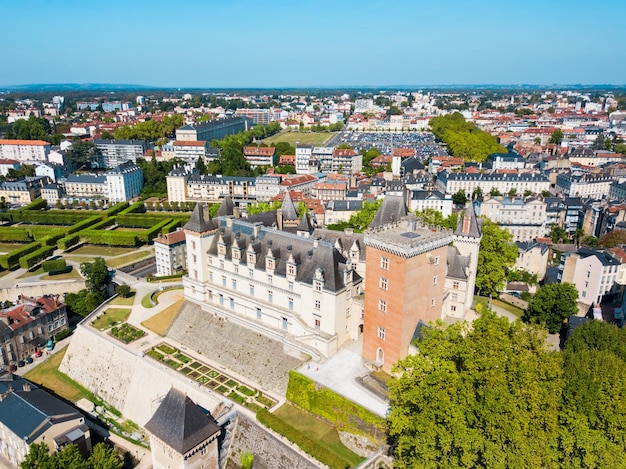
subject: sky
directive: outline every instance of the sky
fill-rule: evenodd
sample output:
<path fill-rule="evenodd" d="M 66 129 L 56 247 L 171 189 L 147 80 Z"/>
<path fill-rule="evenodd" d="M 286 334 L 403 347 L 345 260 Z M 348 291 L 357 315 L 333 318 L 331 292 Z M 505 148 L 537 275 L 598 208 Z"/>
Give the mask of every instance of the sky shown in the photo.
<path fill-rule="evenodd" d="M 355 87 L 364 86 L 486 84 L 607 84 L 622 85 L 626 83 L 626 0 L 514 0 L 428 0 L 397 1 L 367 0 L 280 0 L 187 0 L 183 1 L 139 0 L 90 1 L 86 0 L 0 0 L 2 46 L 0 50 L 0 86 L 57 83 L 106 83 L 188 88 L 237 87 Z"/>

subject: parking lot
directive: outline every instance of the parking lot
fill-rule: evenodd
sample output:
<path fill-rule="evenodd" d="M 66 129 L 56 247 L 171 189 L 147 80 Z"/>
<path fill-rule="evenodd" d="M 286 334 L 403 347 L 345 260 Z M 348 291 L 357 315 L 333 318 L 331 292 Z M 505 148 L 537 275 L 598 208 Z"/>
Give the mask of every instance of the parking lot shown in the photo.
<path fill-rule="evenodd" d="M 333 140 L 334 145 L 348 144 L 356 150 L 368 150 L 375 147 L 385 155 L 390 155 L 393 148 L 406 148 L 415 149 L 417 158 L 425 160 L 433 156 L 447 155 L 446 149 L 436 142 L 433 134 L 429 132 L 368 132 L 342 131 L 340 135 Z"/>

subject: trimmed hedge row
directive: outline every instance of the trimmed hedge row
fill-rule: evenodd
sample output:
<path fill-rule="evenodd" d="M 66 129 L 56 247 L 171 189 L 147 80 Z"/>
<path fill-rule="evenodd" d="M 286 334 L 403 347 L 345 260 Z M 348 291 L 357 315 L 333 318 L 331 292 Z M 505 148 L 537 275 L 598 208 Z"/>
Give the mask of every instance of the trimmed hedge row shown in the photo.
<path fill-rule="evenodd" d="M 37 250 L 41 247 L 41 242 L 35 242 L 30 244 L 29 244 L 12 251 L 0 257 L 0 267 L 7 270 L 18 266 L 21 258 L 24 256 Z"/>
<path fill-rule="evenodd" d="M 56 246 L 58 241 L 59 240 L 65 236 L 65 232 L 61 232 L 61 233 L 52 234 L 52 235 L 45 237 L 44 237 L 39 240 L 43 245 L 50 246 Z"/>
<path fill-rule="evenodd" d="M 47 207 L 47 200 L 45 199 L 35 199 L 35 200 L 25 206 L 21 207 L 15 211 L 39 210 L 46 207 Z"/>
<path fill-rule="evenodd" d="M 109 208 L 103 212 L 106 216 L 112 216 L 128 209 L 130 203 L 126 202 L 121 202 L 123 203 L 118 203 Z"/>
<path fill-rule="evenodd" d="M 81 221 L 73 225 L 66 231 L 66 235 L 68 235 L 81 231 L 102 220 L 102 216 L 93 216 L 89 218 Z"/>
<path fill-rule="evenodd" d="M 163 232 L 165 233 L 169 233 L 173 232 L 177 228 L 183 225 L 183 220 L 179 219 L 174 219 L 176 220 L 172 220 L 169 224 L 164 227 Z"/>
<path fill-rule="evenodd" d="M 48 272 L 61 270 L 66 268 L 67 267 L 65 259 L 53 259 L 55 260 L 50 260 L 42 262 L 42 267 L 44 271 L 44 272 Z"/>
<path fill-rule="evenodd" d="M 93 215 L 87 212 L 67 212 L 67 213 L 55 211 L 14 211 L 12 212 L 6 212 L 1 215 L 7 215 L 9 220 L 13 222 L 24 222 L 36 224 L 53 225 L 72 225 Z"/>
<path fill-rule="evenodd" d="M 4 227 L 0 227 L 0 242 L 32 242 L 31 234 L 26 229 L 18 227 L 6 227 L 2 226 Z"/>
<path fill-rule="evenodd" d="M 116 219 L 115 217 L 111 217 L 100 221 L 89 227 L 89 230 L 97 230 L 111 226 L 116 223 Z"/>
<path fill-rule="evenodd" d="M 350 463 L 319 444 L 284 421 L 270 412 L 266 409 L 260 409 L 256 415 L 257 419 L 260 423 L 282 435 L 292 442 L 299 446 L 303 451 L 312 456 L 319 461 L 334 469 L 341 469 L 350 468 Z"/>
<path fill-rule="evenodd" d="M 124 215 L 137 212 L 140 211 L 145 211 L 145 209 L 143 201 L 139 201 L 129 206 L 127 202 L 126 204 L 126 208 L 122 211 L 121 210 L 120 215 Z"/>
<path fill-rule="evenodd" d="M 286 397 L 291 402 L 303 409 L 324 418 L 339 428 L 354 433 L 369 435 L 373 435 L 377 438 L 384 438 L 386 427 L 385 420 L 344 397 L 327 388 L 316 389 L 316 382 L 292 370 L 289 374 L 289 380 Z"/>
<path fill-rule="evenodd" d="M 171 221 L 177 219 L 184 223 L 190 218 L 179 215 L 175 216 L 169 214 L 156 215 L 147 213 L 139 215 L 137 214 L 123 215 L 121 214 L 116 217 L 117 224 L 122 227 L 135 228 L 149 228 L 163 220 L 167 220 Z"/>
<path fill-rule="evenodd" d="M 61 235 L 61 237 L 65 235 L 67 228 L 54 228 L 43 226 L 31 226 L 25 229 L 30 233 L 32 238 L 38 241 L 44 238 L 51 236 Z"/>
<path fill-rule="evenodd" d="M 160 234 L 163 228 L 171 223 L 171 220 L 167 219 L 169 220 L 164 220 L 150 228 L 147 229 L 143 232 L 138 234 L 138 240 L 144 243 L 147 243 L 151 241 Z"/>
<path fill-rule="evenodd" d="M 52 255 L 55 249 L 55 246 L 43 246 L 35 251 L 28 254 L 24 256 L 19 259 L 19 263 L 20 267 L 27 269 L 37 264 L 41 261 L 44 260 Z"/>
<path fill-rule="evenodd" d="M 71 234 L 60 239 L 57 243 L 58 248 L 64 250 L 68 249 L 70 247 L 75 245 L 79 242 L 80 238 L 79 234 Z"/>
<path fill-rule="evenodd" d="M 132 232 L 101 231 L 86 230 L 80 233 L 80 237 L 83 242 L 91 244 L 116 246 L 133 247 L 138 245 L 137 234 Z"/>

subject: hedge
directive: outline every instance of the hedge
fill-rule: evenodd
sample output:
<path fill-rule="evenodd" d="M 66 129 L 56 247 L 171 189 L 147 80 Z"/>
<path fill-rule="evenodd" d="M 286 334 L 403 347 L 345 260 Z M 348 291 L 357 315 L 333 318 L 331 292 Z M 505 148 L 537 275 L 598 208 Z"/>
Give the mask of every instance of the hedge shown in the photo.
<path fill-rule="evenodd" d="M 36 199 L 27 205 L 16 210 L 17 211 L 39 210 L 43 208 L 47 207 L 47 200 L 43 199 Z"/>
<path fill-rule="evenodd" d="M 123 246 L 128 247 L 133 247 L 138 244 L 137 235 L 136 233 L 128 232 L 102 231 L 97 231 L 87 230 L 80 233 L 80 237 L 82 241 L 90 244 L 103 245 Z"/>
<path fill-rule="evenodd" d="M 19 263 L 20 267 L 27 269 L 37 264 L 41 261 L 51 256 L 54 252 L 56 246 L 44 246 L 39 249 L 24 256 L 19 259 Z"/>
<path fill-rule="evenodd" d="M 64 250 L 68 249 L 70 247 L 75 245 L 79 242 L 80 238 L 81 237 L 77 234 L 74 234 L 70 235 L 60 239 L 57 243 L 58 248 Z"/>
<path fill-rule="evenodd" d="M 18 227 L 0 227 L 0 242 L 31 242 L 32 238 L 28 230 Z"/>
<path fill-rule="evenodd" d="M 171 220 L 166 219 L 149 228 L 138 234 L 138 238 L 142 243 L 147 243 L 151 241 L 160 234 L 163 228 L 171 223 Z"/>
<path fill-rule="evenodd" d="M 29 244 L 12 251 L 4 255 L 0 256 L 0 266 L 4 269 L 11 269 L 18 266 L 22 257 L 37 250 L 41 247 L 41 242 L 35 242 L 30 244 Z"/>
<path fill-rule="evenodd" d="M 51 236 L 61 235 L 61 237 L 65 236 L 65 232 L 67 231 L 67 228 L 53 228 L 49 226 L 30 226 L 26 228 L 32 237 L 34 239 L 38 241 L 43 238 Z"/>
<path fill-rule="evenodd" d="M 111 226 L 116 223 L 116 218 L 114 217 L 109 217 L 96 223 L 89 227 L 89 230 L 99 230 L 106 227 Z"/>
<path fill-rule="evenodd" d="M 319 461 L 334 469 L 343 469 L 351 467 L 349 462 L 322 446 L 304 434 L 300 432 L 286 422 L 265 409 L 261 409 L 256 414 L 257 420 L 262 424 L 280 434 L 284 436 L 289 440 L 297 445 L 305 452 L 312 456 Z"/>
<path fill-rule="evenodd" d="M 183 225 L 183 220 L 179 219 L 176 219 L 171 221 L 168 225 L 166 225 L 162 231 L 165 233 L 170 233 L 174 231 L 177 228 Z"/>
<path fill-rule="evenodd" d="M 102 220 L 102 216 L 93 216 L 89 218 L 81 221 L 77 223 L 70 227 L 67 231 L 67 235 L 69 235 L 81 231 Z"/>
<path fill-rule="evenodd" d="M 22 222 L 47 225 L 72 225 L 93 216 L 93 214 L 86 212 L 70 212 L 48 211 L 14 211 L 5 213 L 5 215 L 8 215 L 10 220 L 14 222 Z"/>
<path fill-rule="evenodd" d="M 51 235 L 40 239 L 39 241 L 44 245 L 49 246 L 54 246 L 56 247 L 58 240 L 62 239 L 65 235 L 64 231 L 63 233 L 53 234 Z"/>
<path fill-rule="evenodd" d="M 146 211 L 143 209 L 145 209 L 143 201 L 139 201 L 129 206 L 127 202 L 126 204 L 126 208 L 122 211 L 118 213 L 120 213 L 120 215 L 124 215 L 132 213 L 135 213 L 139 211 Z"/>
<path fill-rule="evenodd" d="M 65 269 L 67 267 L 65 259 L 56 259 L 52 260 L 48 260 L 43 262 L 42 265 L 44 272 L 50 272 L 52 271 Z"/>
<path fill-rule="evenodd" d="M 124 203 L 118 203 L 109 208 L 103 212 L 105 216 L 111 216 L 117 214 L 121 212 L 125 212 L 128 208 L 130 203 L 126 202 L 122 202 Z"/>
<path fill-rule="evenodd" d="M 289 374 L 289 380 L 286 397 L 291 402 L 303 409 L 319 416 L 330 422 L 339 428 L 354 433 L 365 435 L 374 435 L 377 439 L 385 438 L 386 425 L 384 419 L 344 397 L 327 388 L 321 387 L 317 389 L 314 381 L 292 370 Z"/>
<path fill-rule="evenodd" d="M 189 217 L 185 218 L 180 216 L 173 217 L 172 214 L 145 214 L 133 214 L 125 215 L 121 214 L 116 217 L 116 221 L 119 226 L 131 228 L 149 228 L 164 220 L 173 221 L 171 220 L 177 219 L 186 221 Z"/>

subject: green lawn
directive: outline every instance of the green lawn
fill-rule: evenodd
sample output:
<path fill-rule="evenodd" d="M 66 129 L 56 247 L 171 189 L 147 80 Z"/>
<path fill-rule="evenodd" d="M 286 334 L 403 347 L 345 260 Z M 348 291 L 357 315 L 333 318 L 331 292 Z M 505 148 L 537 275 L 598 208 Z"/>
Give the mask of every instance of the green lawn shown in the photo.
<path fill-rule="evenodd" d="M 131 292 L 128 297 L 126 297 L 118 296 L 109 302 L 109 305 L 114 305 L 129 306 L 134 304 L 135 295 L 135 291 L 131 291 Z"/>
<path fill-rule="evenodd" d="M 165 336 L 170 324 L 175 318 L 183 304 L 183 300 L 180 300 L 169 306 L 159 313 L 141 323 L 145 327 L 153 332 L 162 336 Z"/>
<path fill-rule="evenodd" d="M 78 279 L 82 278 L 80 274 L 76 268 L 74 268 L 69 272 L 65 273 L 51 276 L 48 274 L 42 275 L 39 280 L 46 280 L 50 281 L 59 280 Z"/>
<path fill-rule="evenodd" d="M 56 353 L 24 375 L 25 378 L 52 391 L 58 395 L 72 402 L 75 402 L 82 398 L 93 399 L 92 393 L 72 379 L 58 370 L 67 349 L 66 347 Z"/>
<path fill-rule="evenodd" d="M 343 445 L 340 439 L 336 428 L 320 419 L 289 404 L 285 403 L 273 413 L 277 416 L 303 434 L 316 441 L 322 446 L 349 462 L 351 467 L 355 467 L 365 459 L 359 456 Z"/>
<path fill-rule="evenodd" d="M 98 317 L 91 325 L 97 329 L 106 329 L 118 323 L 126 321 L 132 309 L 126 308 L 108 308 L 105 312 Z"/>
<path fill-rule="evenodd" d="M 523 315 L 524 311 L 519 308 L 494 298 L 492 300 L 492 304 L 501 308 L 513 314 L 519 318 Z M 479 304 L 483 306 L 484 309 L 488 308 L 489 302 L 489 298 L 475 295 L 474 298 L 474 309 Z"/>
<path fill-rule="evenodd" d="M 263 140 L 262 143 L 269 145 L 280 142 L 287 142 L 294 146 L 296 142 L 304 144 L 309 144 L 319 146 L 321 146 L 336 133 L 322 132 L 323 133 L 308 132 L 289 132 L 285 131 L 274 135 Z"/>
<path fill-rule="evenodd" d="M 137 251 L 135 252 L 118 257 L 107 259 L 106 263 L 108 267 L 115 268 L 123 265 L 130 264 L 141 259 L 149 257 L 153 254 L 148 251 Z"/>
<path fill-rule="evenodd" d="M 17 277 L 18 279 L 21 278 L 26 278 L 34 276 L 41 275 L 45 273 L 43 269 L 43 267 L 40 267 L 33 271 L 27 271 L 21 275 Z"/>
<path fill-rule="evenodd" d="M 84 245 L 71 252 L 70 255 L 86 256 L 101 257 L 110 257 L 119 256 L 125 254 L 136 253 L 136 248 L 113 247 L 111 246 Z"/>
<path fill-rule="evenodd" d="M 0 243 L 0 253 L 2 254 L 7 253 L 14 250 L 22 247 L 26 245 L 28 243 Z"/>

